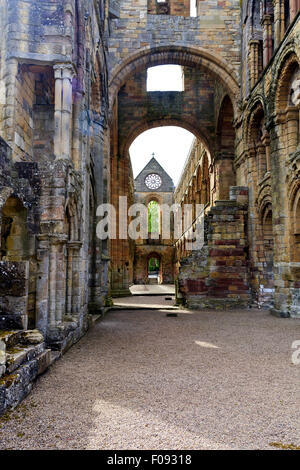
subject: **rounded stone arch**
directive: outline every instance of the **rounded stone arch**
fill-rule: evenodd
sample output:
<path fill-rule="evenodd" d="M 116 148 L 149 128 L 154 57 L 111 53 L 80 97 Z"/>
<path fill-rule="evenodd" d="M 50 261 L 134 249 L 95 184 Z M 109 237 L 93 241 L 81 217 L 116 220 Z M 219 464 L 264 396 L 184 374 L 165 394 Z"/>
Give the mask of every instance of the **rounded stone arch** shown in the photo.
<path fill-rule="evenodd" d="M 0 211 L 5 204 L 8 198 L 12 195 L 13 191 L 13 189 L 9 187 L 4 187 L 4 188 L 0 190 Z"/>
<path fill-rule="evenodd" d="M 28 211 L 23 201 L 19 196 L 12 192 L 1 207 L 0 218 L 0 260 L 4 257 L 8 257 L 8 260 L 19 261 L 29 259 L 31 254 L 30 239 L 30 234 L 28 230 Z"/>
<path fill-rule="evenodd" d="M 274 242 L 273 225 L 273 210 L 271 202 L 266 202 L 263 207 L 261 214 L 261 220 L 262 234 L 264 246 L 264 252 L 267 262 L 272 262 L 273 256 L 273 246 Z"/>
<path fill-rule="evenodd" d="M 155 258 L 159 260 L 160 262 L 160 269 L 163 261 L 163 253 L 158 253 L 158 252 L 154 250 L 149 253 L 146 254 L 147 265 L 151 258 Z"/>
<path fill-rule="evenodd" d="M 197 190 L 200 191 L 202 179 L 202 167 L 199 161 L 196 171 L 196 180 Z"/>
<path fill-rule="evenodd" d="M 109 83 L 109 94 L 110 108 L 112 109 L 118 92 L 129 76 L 141 69 L 159 65 L 170 64 L 193 67 L 203 67 L 220 80 L 227 91 L 233 103 L 235 118 L 238 113 L 238 103 L 240 90 L 237 77 L 233 68 L 220 57 L 215 54 L 211 54 L 207 50 L 200 48 L 183 47 L 171 45 L 167 45 L 151 48 L 144 48 L 129 57 L 120 64 L 116 65 L 111 72 L 111 77 Z"/>
<path fill-rule="evenodd" d="M 155 201 L 156 202 L 160 205 L 162 204 L 162 200 L 161 196 L 157 193 L 152 192 L 152 193 L 146 195 L 144 201 L 145 205 L 148 206 L 148 205 L 151 201 Z"/>
<path fill-rule="evenodd" d="M 290 189 L 288 209 L 289 209 L 289 216 L 290 224 L 289 228 L 290 232 L 290 251 L 291 261 L 295 262 L 300 263 L 300 181 L 298 178 L 292 185 Z"/>
<path fill-rule="evenodd" d="M 212 147 L 212 143 L 208 137 L 197 128 L 194 124 L 187 121 L 180 120 L 178 119 L 171 118 L 167 119 L 161 119 L 150 121 L 148 120 L 139 122 L 139 124 L 129 133 L 127 138 L 120 150 L 120 154 L 125 157 L 128 155 L 129 149 L 134 140 L 141 134 L 146 131 L 159 127 L 164 127 L 171 126 L 180 127 L 192 133 L 199 140 L 203 142 L 207 149 L 210 159 L 210 150 Z"/>
<path fill-rule="evenodd" d="M 253 138 L 255 130 L 257 126 L 257 119 L 263 116 L 266 120 L 266 109 L 264 101 L 262 96 L 257 95 L 254 101 L 251 102 L 248 107 L 247 116 L 244 122 L 243 137 L 248 146 L 251 146 L 251 138 Z"/>
<path fill-rule="evenodd" d="M 257 203 L 258 218 L 261 224 L 262 224 L 265 218 L 266 212 L 267 211 L 272 210 L 272 199 L 271 195 L 267 189 L 261 196 L 258 200 Z"/>
<path fill-rule="evenodd" d="M 296 67 L 300 67 L 300 58 L 299 54 L 298 49 L 292 41 L 286 47 L 280 55 L 275 62 L 274 67 L 275 72 L 274 73 L 271 80 L 270 96 L 271 98 L 270 102 L 273 107 L 271 111 L 273 113 L 277 113 L 285 110 L 288 104 L 288 90 L 291 78 Z"/>
<path fill-rule="evenodd" d="M 149 272 L 149 263 L 151 259 L 157 259 L 159 262 L 159 276 L 160 280 L 162 280 L 163 266 L 163 262 L 164 262 L 162 253 L 158 253 L 155 251 L 153 251 L 151 252 L 145 256 L 146 264 L 146 274 L 148 278 Z"/>

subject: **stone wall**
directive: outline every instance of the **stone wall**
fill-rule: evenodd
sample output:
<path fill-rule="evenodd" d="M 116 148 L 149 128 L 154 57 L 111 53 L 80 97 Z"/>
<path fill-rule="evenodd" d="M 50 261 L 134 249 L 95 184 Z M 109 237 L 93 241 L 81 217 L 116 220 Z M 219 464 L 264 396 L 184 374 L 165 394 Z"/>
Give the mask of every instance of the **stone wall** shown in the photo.
<path fill-rule="evenodd" d="M 147 92 L 146 88 L 147 78 L 147 70 L 134 74 L 120 90 L 118 97 L 118 105 L 119 149 L 120 155 L 126 153 L 128 146 L 137 134 L 158 123 L 161 125 L 173 123 L 181 124 L 186 127 L 199 133 L 202 131 L 203 139 L 213 147 L 215 126 L 214 119 L 214 78 L 206 70 L 186 67 L 183 68 L 184 80 L 184 91 L 180 92 L 173 91 L 165 92 Z"/>
<path fill-rule="evenodd" d="M 108 84 L 106 62 L 106 42 L 109 18 L 107 2 L 94 2 L 57 0 L 44 2 L 14 0 L 9 2 L 0 2 L 1 23 L 0 66 L 0 134 L 6 142 L 0 139 L 0 273 L 1 281 L 0 304 L 2 330 L 38 328 L 51 348 L 64 352 L 86 332 L 91 322 L 90 314 L 102 315 L 109 295 L 109 260 L 107 243 L 96 238 L 96 211 L 99 204 L 108 201 L 110 176 L 108 116 Z M 29 390 L 38 370 L 43 369 L 24 353 L 19 379 L 6 380 L 4 387 L 0 384 L 0 412 L 6 407 L 14 406 Z"/>
<path fill-rule="evenodd" d="M 221 2 L 212 2 L 208 0 L 199 1 L 200 9 L 198 18 L 168 15 L 147 15 L 147 0 L 122 0 L 120 4 L 120 19 L 111 20 L 112 32 L 109 42 L 109 64 L 113 76 L 115 67 L 136 53 L 146 49 L 174 45 L 189 48 L 189 47 L 207 49 L 214 55 L 227 62 L 235 72 L 237 78 L 239 74 L 240 58 L 239 54 L 240 40 L 240 2 L 236 0 L 231 0 L 225 3 Z"/>
<path fill-rule="evenodd" d="M 45 348 L 44 337 L 36 330 L 31 331 L 20 331 L 0 332 L 0 416 L 8 409 L 16 407 L 24 397 L 25 398 L 32 389 L 34 380 L 46 370 L 50 364 L 51 360 L 50 349 Z"/>
<path fill-rule="evenodd" d="M 249 189 L 249 217 L 248 221 L 249 253 L 252 292 L 256 305 L 261 306 L 272 307 L 275 314 L 285 316 L 299 316 L 300 306 L 297 300 L 299 293 L 299 270 L 298 261 L 294 250 L 296 238 L 297 200 L 299 192 L 299 171 L 298 158 L 299 136 L 299 100 L 291 101 L 291 94 L 297 95 L 297 80 L 293 82 L 299 66 L 299 12 L 297 17 L 289 18 L 289 30 L 284 25 L 277 9 L 279 2 L 274 2 L 274 26 L 273 31 L 274 48 L 269 50 L 266 43 L 262 52 L 271 53 L 271 58 L 265 62 L 261 73 L 257 73 L 258 64 L 252 61 L 247 70 L 247 62 L 244 62 L 243 111 L 237 130 L 236 166 L 238 184 L 247 185 Z M 252 60 L 253 48 L 252 38 L 245 33 L 243 37 L 243 44 L 246 52 Z"/>
<path fill-rule="evenodd" d="M 148 14 L 157 15 L 172 15 L 183 16 L 187 17 L 190 16 L 190 0 L 167 0 L 163 2 L 159 2 L 156 0 L 148 0 Z"/>
<path fill-rule="evenodd" d="M 178 280 L 178 302 L 182 302 L 190 308 L 200 309 L 205 308 L 222 309 L 248 307 L 251 303 L 251 294 L 249 289 L 246 223 L 248 188 L 234 188 L 235 190 L 232 194 L 232 201 L 218 201 L 215 206 L 210 209 L 205 217 L 205 230 L 207 234 L 204 246 L 199 250 L 192 252 L 185 258 L 181 259 Z"/>

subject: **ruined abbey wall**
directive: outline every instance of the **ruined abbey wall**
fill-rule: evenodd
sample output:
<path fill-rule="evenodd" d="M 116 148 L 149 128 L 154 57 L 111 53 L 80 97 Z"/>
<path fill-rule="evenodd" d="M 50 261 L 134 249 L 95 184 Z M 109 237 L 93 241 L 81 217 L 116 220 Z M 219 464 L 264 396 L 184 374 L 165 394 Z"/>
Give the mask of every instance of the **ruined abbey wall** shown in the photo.
<path fill-rule="evenodd" d="M 134 138 L 147 128 L 174 123 L 193 132 L 196 139 L 174 197 L 179 204 L 203 202 L 206 233 L 205 250 L 197 255 L 187 251 L 184 236 L 175 241 L 174 267 L 182 300 L 197 306 L 221 305 L 242 304 L 269 308 L 273 313 L 286 317 L 300 315 L 300 255 L 299 112 L 300 97 L 299 47 L 299 0 L 197 1 L 197 17 L 190 17 L 189 1 L 103 0 L 98 2 L 81 0 L 0 0 L 0 327 L 5 333 L 0 339 L 0 411 L 17 403 L 31 388 L 32 380 L 51 363 L 49 347 L 59 355 L 82 337 L 97 315 L 101 315 L 111 303 L 110 292 L 126 293 L 134 278 L 135 243 L 124 238 L 100 240 L 96 233 L 98 205 L 112 201 L 118 212 L 119 196 L 128 196 L 128 206 L 134 201 L 134 184 L 128 150 Z M 183 67 L 185 74 L 185 91 L 181 93 L 165 92 L 145 92 L 147 67 L 174 63 Z M 13 352 L 15 345 L 22 350 L 17 359 Z M 17 384 L 10 376 L 19 377 Z"/>

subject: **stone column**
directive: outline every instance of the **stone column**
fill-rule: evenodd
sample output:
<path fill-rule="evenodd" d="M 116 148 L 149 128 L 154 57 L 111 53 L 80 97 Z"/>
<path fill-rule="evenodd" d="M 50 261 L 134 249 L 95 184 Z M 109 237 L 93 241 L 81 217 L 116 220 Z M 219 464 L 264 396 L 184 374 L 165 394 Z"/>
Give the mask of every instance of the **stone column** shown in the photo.
<path fill-rule="evenodd" d="M 65 260 L 65 246 L 66 240 L 62 238 L 58 238 L 57 236 L 52 236 L 50 240 L 50 253 L 49 276 L 49 326 L 52 327 L 62 322 L 65 309 L 65 297 L 66 287 L 65 283 L 66 279 Z"/>
<path fill-rule="evenodd" d="M 72 40 L 74 32 L 73 30 L 74 26 L 73 23 L 74 13 L 73 6 L 71 1 L 67 1 L 64 10 L 65 8 L 65 36 L 71 40 Z"/>
<path fill-rule="evenodd" d="M 58 324 L 62 323 L 65 314 L 66 308 L 66 283 L 67 279 L 66 266 L 66 239 L 61 238 L 55 242 L 57 247 L 56 252 L 57 258 L 56 281 L 56 323 Z"/>
<path fill-rule="evenodd" d="M 284 36 L 285 31 L 284 10 L 284 0 L 273 0 L 274 6 L 274 48 L 276 49 L 279 45 Z"/>
<path fill-rule="evenodd" d="M 72 287 L 71 312 L 73 316 L 79 315 L 80 311 L 81 296 L 80 293 L 80 250 L 82 246 L 82 242 L 78 241 L 71 241 L 68 248 L 72 250 L 72 277 L 71 281 Z"/>
<path fill-rule="evenodd" d="M 259 69 L 259 41 L 257 40 L 251 40 L 249 43 L 249 53 L 250 73 L 250 85 L 252 89 L 255 85 L 258 79 Z"/>
<path fill-rule="evenodd" d="M 15 123 L 16 101 L 16 83 L 18 72 L 19 63 L 18 63 L 17 59 L 10 59 L 5 63 L 3 73 L 3 83 L 4 81 L 3 90 L 3 103 L 4 107 L 3 112 L 2 132 L 2 136 L 13 148 L 15 139 Z M 12 158 L 15 158 L 14 153 Z"/>
<path fill-rule="evenodd" d="M 248 163 L 248 186 L 250 187 L 252 186 L 250 193 L 250 194 L 253 200 L 253 196 L 252 192 L 256 191 L 258 176 L 257 178 L 258 170 L 258 166 L 256 160 L 256 153 L 254 148 L 253 147 L 249 149 L 249 153 L 247 161 Z"/>
<path fill-rule="evenodd" d="M 48 325 L 51 327 L 55 326 L 56 322 L 56 280 L 57 258 L 57 246 L 52 239 L 51 242 L 50 248 L 49 271 L 49 308 L 48 313 L 49 311 Z"/>
<path fill-rule="evenodd" d="M 290 21 L 292 22 L 294 19 L 298 11 L 298 0 L 291 0 L 289 1 L 290 9 Z"/>
<path fill-rule="evenodd" d="M 48 320 L 49 299 L 48 295 L 49 287 L 49 239 L 47 235 L 42 235 L 37 237 L 38 242 L 37 257 L 38 265 L 36 287 L 36 326 L 44 335 L 46 332 Z"/>
<path fill-rule="evenodd" d="M 70 149 L 71 137 L 70 133 L 71 127 L 72 103 L 72 79 L 74 75 L 74 70 L 72 64 L 57 64 L 54 66 L 55 86 L 55 124 L 54 147 L 54 152 L 56 159 L 66 158 L 65 159 L 70 158 Z"/>
<path fill-rule="evenodd" d="M 265 148 L 266 170 L 266 172 L 269 172 L 271 168 L 270 159 L 270 138 L 268 133 L 266 132 L 265 132 L 262 137 L 262 142 Z"/>
<path fill-rule="evenodd" d="M 73 251 L 72 242 L 68 242 L 67 245 L 67 276 L 66 285 L 67 289 L 66 300 L 66 314 L 67 316 L 71 316 L 72 312 L 72 289 L 73 285 L 72 281 L 73 269 Z"/>
<path fill-rule="evenodd" d="M 271 16 L 266 14 L 267 15 L 264 15 L 262 23 L 263 27 L 263 67 L 265 68 L 268 64 L 272 56 L 273 51 L 272 50 L 272 27 Z"/>
<path fill-rule="evenodd" d="M 257 151 L 258 169 L 258 180 L 260 181 L 264 176 L 266 172 L 267 167 L 266 160 L 266 152 L 265 145 L 261 142 L 257 147 Z"/>
<path fill-rule="evenodd" d="M 290 106 L 289 106 L 286 111 L 286 132 L 288 153 L 290 154 L 294 152 L 297 149 L 299 132 L 299 111 L 298 107 Z"/>
<path fill-rule="evenodd" d="M 201 198 L 201 204 L 205 205 L 207 201 L 206 202 L 207 196 L 207 182 L 204 180 L 203 179 L 201 186 L 201 195 L 200 200 Z"/>

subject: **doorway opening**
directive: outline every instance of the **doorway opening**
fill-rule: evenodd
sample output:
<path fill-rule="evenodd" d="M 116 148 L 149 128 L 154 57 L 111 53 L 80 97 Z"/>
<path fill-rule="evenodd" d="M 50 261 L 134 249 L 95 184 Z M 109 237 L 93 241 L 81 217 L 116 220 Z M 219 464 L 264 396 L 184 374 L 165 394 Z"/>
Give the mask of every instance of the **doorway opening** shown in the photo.
<path fill-rule="evenodd" d="M 159 256 L 155 255 L 151 255 L 148 259 L 147 264 L 148 276 L 148 280 L 149 284 L 161 284 L 162 282 L 161 269 L 161 260 Z"/>

